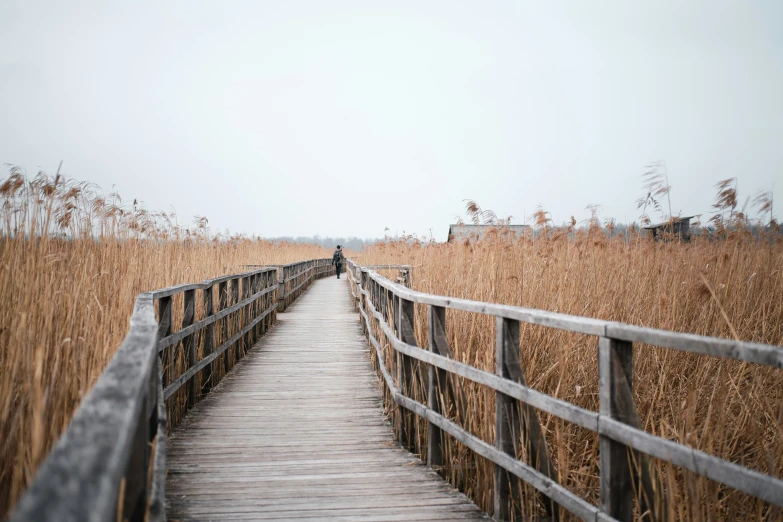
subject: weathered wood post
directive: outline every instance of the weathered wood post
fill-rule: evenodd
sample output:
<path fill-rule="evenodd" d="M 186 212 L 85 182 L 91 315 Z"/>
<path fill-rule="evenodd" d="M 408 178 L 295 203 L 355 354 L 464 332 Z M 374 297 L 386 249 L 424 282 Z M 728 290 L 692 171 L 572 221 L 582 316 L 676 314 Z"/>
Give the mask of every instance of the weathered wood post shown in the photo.
<path fill-rule="evenodd" d="M 195 315 L 195 290 L 187 290 L 184 292 L 182 329 L 183 329 L 193 324 Z M 183 349 L 186 360 L 186 371 L 195 366 L 197 357 L 196 351 L 195 334 L 187 335 L 183 340 Z M 194 375 L 188 380 L 187 387 L 187 405 L 188 409 L 192 408 L 197 402 L 197 396 L 196 375 Z"/>
<path fill-rule="evenodd" d="M 260 302 L 260 312 L 265 313 L 272 304 L 272 293 L 266 293 L 262 298 Z M 261 274 L 260 278 L 259 289 L 264 290 L 270 288 L 270 272 L 268 271 Z M 272 316 L 271 312 L 262 320 L 260 332 L 263 336 L 268 330 Z"/>
<path fill-rule="evenodd" d="M 428 321 L 429 351 L 441 355 L 440 346 L 448 348 L 446 336 L 446 316 L 444 307 L 430 305 Z M 442 414 L 446 413 L 443 400 L 447 379 L 447 372 L 442 369 L 429 365 L 428 380 L 428 407 L 437 413 Z M 433 468 L 441 468 L 444 464 L 444 435 L 441 429 L 429 421 L 428 426 L 428 444 L 427 465 Z"/>
<path fill-rule="evenodd" d="M 163 339 L 171 334 L 172 324 L 172 296 L 158 298 L 159 314 L 158 340 Z M 161 354 L 161 367 L 163 368 L 162 379 L 162 385 L 165 389 L 171 382 L 171 373 L 172 369 L 171 360 L 171 355 L 172 347 L 167 347 Z"/>
<path fill-rule="evenodd" d="M 240 278 L 233 278 L 231 281 L 231 294 L 229 304 L 232 306 L 239 302 L 239 292 Z M 235 311 L 231 314 L 233 323 L 232 336 L 237 335 L 241 329 L 241 309 Z M 241 337 L 236 340 L 233 346 L 234 356 L 234 365 L 241 359 Z"/>
<path fill-rule="evenodd" d="M 252 305 L 243 305 L 239 327 L 240 331 L 248 326 L 252 320 Z M 249 298 L 252 294 L 251 289 L 250 276 L 241 278 L 241 288 L 240 301 L 243 301 Z M 242 356 L 252 347 L 253 339 L 252 328 L 243 337 L 243 347 Z"/>
<path fill-rule="evenodd" d="M 206 289 L 204 289 L 202 294 L 204 313 L 204 318 L 207 319 L 214 315 L 214 285 L 210 284 Z M 214 322 L 205 327 L 204 332 L 204 340 L 203 349 L 204 357 L 208 357 L 213 353 L 215 346 L 215 337 Z M 214 361 L 205 367 L 202 372 L 202 384 L 201 388 L 202 394 L 208 393 L 212 387 L 212 375 L 215 365 Z"/>
<path fill-rule="evenodd" d="M 269 306 L 272 306 L 273 304 L 278 305 L 269 317 L 269 322 L 267 325 L 267 330 L 271 327 L 273 322 L 277 321 L 277 314 L 280 310 L 279 305 L 279 300 L 277 295 L 280 291 L 280 286 L 277 281 L 279 277 L 278 275 L 278 269 L 273 272 L 269 272 L 269 286 L 274 286 L 276 287 L 275 291 L 269 294 Z"/>
<path fill-rule="evenodd" d="M 397 381 L 399 386 L 399 379 L 401 363 L 401 354 L 389 346 L 385 354 L 389 367 L 390 375 L 397 377 Z M 390 291 L 391 297 L 392 317 L 393 321 L 389 323 L 395 336 L 400 337 L 399 329 L 400 317 L 400 307 L 398 295 Z M 392 413 L 391 417 L 393 429 L 399 439 L 402 435 L 403 428 L 402 423 L 402 407 L 398 405 L 392 399 Z"/>
<path fill-rule="evenodd" d="M 251 295 L 254 295 L 262 289 L 263 285 L 263 274 L 259 273 L 252 276 L 251 279 L 252 282 L 251 287 Z M 263 298 L 258 298 L 251 304 L 252 316 L 253 320 L 257 319 L 264 311 L 263 304 Z M 263 321 L 260 321 L 252 330 L 252 341 L 254 345 L 260 337 L 263 329 Z"/>
<path fill-rule="evenodd" d="M 145 416 L 147 434 L 146 438 L 144 463 L 146 463 L 145 485 L 148 486 L 144 504 L 146 520 L 155 521 L 163 520 L 165 509 L 165 478 L 154 473 L 156 467 L 155 461 L 160 461 L 158 457 L 166 449 L 166 421 L 167 415 L 161 382 L 160 359 L 155 359 L 149 378 L 146 406 L 147 412 Z M 149 474 L 149 469 L 153 469 L 153 475 Z M 151 444 L 155 440 L 154 450 Z"/>
<path fill-rule="evenodd" d="M 391 325 L 394 329 L 394 321 L 390 312 L 392 307 L 391 303 L 392 301 L 392 296 L 391 291 L 387 289 L 383 289 L 380 294 L 380 298 L 381 308 L 378 310 L 379 312 L 385 320 L 387 324 Z"/>
<path fill-rule="evenodd" d="M 264 272 L 259 275 L 258 290 L 261 291 L 269 288 L 269 272 Z M 266 293 L 259 301 L 259 313 L 262 314 L 267 311 L 270 303 L 270 294 Z M 270 315 L 267 315 L 261 322 L 259 326 L 259 335 L 261 336 L 266 333 Z"/>
<path fill-rule="evenodd" d="M 600 503 L 603 511 L 622 522 L 630 522 L 633 518 L 633 488 L 630 471 L 628 447 L 605 436 L 600 436 Z M 629 389 L 632 389 L 633 363 L 633 354 L 632 343 L 601 337 L 599 341 L 599 413 L 625 422 L 625 412 L 621 411 L 616 399 L 618 394 L 618 379 L 625 379 Z"/>
<path fill-rule="evenodd" d="M 388 405 L 388 412 L 394 434 L 398 436 L 401 430 L 399 422 L 400 422 L 399 407 L 395 402 L 393 394 L 384 383 L 382 385 L 385 404 Z M 386 323 L 395 329 L 393 322 L 388 320 L 387 311 L 389 304 L 387 298 L 387 293 L 372 279 L 368 276 L 370 290 L 382 290 L 376 293 L 376 311 Z M 389 342 L 381 345 L 381 352 L 384 356 L 383 364 L 391 376 L 396 375 L 396 352 L 391 347 Z M 379 333 L 384 332 L 380 328 Z M 380 358 L 378 363 L 381 364 Z"/>
<path fill-rule="evenodd" d="M 287 276 L 287 269 L 283 266 L 278 266 L 278 289 L 277 293 L 278 295 L 278 312 L 285 312 L 285 280 Z"/>
<path fill-rule="evenodd" d="M 360 290 L 361 288 L 361 278 L 362 274 L 357 265 L 353 265 L 352 270 L 353 280 L 356 287 L 355 306 L 356 304 L 357 309 L 361 307 L 361 299 L 362 295 Z"/>
<path fill-rule="evenodd" d="M 393 321 L 392 328 L 395 334 L 399 337 L 400 333 L 400 327 L 399 329 L 400 321 L 400 299 L 395 293 L 391 292 L 391 301 L 392 305 Z"/>
<path fill-rule="evenodd" d="M 151 409 L 150 401 L 151 397 L 147 396 L 142 401 L 143 405 L 140 412 L 135 432 L 132 436 L 131 445 L 131 451 L 124 477 L 125 478 L 122 513 L 124 519 L 133 522 L 143 522 L 148 496 L 148 482 L 151 436 L 150 432 L 152 425 L 150 421 Z"/>
<path fill-rule="evenodd" d="M 268 271 L 262 275 L 262 281 L 263 289 L 268 289 L 277 282 L 272 280 L 272 272 Z M 268 293 L 264 295 L 262 303 L 262 312 L 267 311 L 274 303 L 272 299 L 274 297 L 272 293 Z M 272 323 L 273 317 L 273 312 L 270 312 L 262 322 L 262 333 L 264 334 L 268 331 L 269 327 Z"/>
<path fill-rule="evenodd" d="M 398 323 L 399 337 L 401 341 L 412 346 L 418 346 L 414 334 L 414 302 L 398 297 L 399 306 Z M 416 421 L 414 413 L 404 408 L 400 408 L 400 420 L 399 443 L 413 453 L 416 453 Z M 397 385 L 400 392 L 406 397 L 413 398 L 413 393 L 414 364 L 412 358 L 404 354 L 398 352 L 399 358 L 399 363 L 397 371 L 398 379 Z"/>
<path fill-rule="evenodd" d="M 496 391 L 496 410 L 495 445 L 497 449 L 516 459 L 518 451 L 520 418 L 517 400 L 498 391 Z M 518 487 L 518 479 L 500 466 L 494 465 L 494 504 L 493 519 L 500 521 L 508 521 L 519 508 Z M 506 369 L 506 361 L 511 357 L 512 347 L 519 347 L 519 321 L 496 317 L 496 374 L 505 378 L 510 378 Z"/>
<path fill-rule="evenodd" d="M 247 316 L 243 325 L 245 327 L 252 323 L 257 315 L 257 301 L 252 301 L 245 307 L 247 311 Z M 247 288 L 245 292 L 246 295 L 243 299 L 248 299 L 256 293 L 256 274 L 245 277 L 245 281 Z M 248 340 L 247 344 L 248 350 L 253 347 L 257 338 L 256 332 L 258 324 L 251 328 L 250 328 L 246 336 Z"/>
<path fill-rule="evenodd" d="M 367 273 L 363 271 L 359 271 L 359 290 L 357 298 L 359 299 L 362 310 L 369 314 L 369 308 L 366 304 L 366 295 L 361 291 L 366 291 L 367 289 L 369 277 Z M 368 325 L 366 325 L 362 321 L 362 328 L 365 334 L 365 335 L 369 335 Z M 372 317 L 369 318 L 372 320 Z"/>
<path fill-rule="evenodd" d="M 258 292 L 260 274 L 255 274 L 249 277 L 250 283 L 249 297 L 251 297 Z M 255 320 L 260 314 L 260 299 L 255 299 L 250 303 L 251 317 L 251 321 Z M 260 336 L 260 324 L 256 324 L 251 330 L 251 347 L 253 346 Z"/>
<path fill-rule="evenodd" d="M 274 271 L 269 271 L 264 274 L 264 288 L 268 289 L 274 286 L 277 287 L 277 274 L 276 270 Z M 276 295 L 276 290 L 265 295 L 265 299 L 266 299 L 264 307 L 265 309 L 271 306 L 277 302 L 275 297 Z M 272 314 L 270 314 L 265 322 L 265 326 L 264 330 L 266 331 L 271 324 Z"/>
<path fill-rule="evenodd" d="M 257 287 L 256 291 L 260 291 L 265 290 L 268 286 L 267 272 L 258 274 Z M 258 314 L 264 314 L 267 309 L 268 297 L 270 295 L 266 294 L 257 301 L 258 309 Z M 268 316 L 260 322 L 258 326 L 258 338 L 265 334 Z"/>
<path fill-rule="evenodd" d="M 544 432 L 538 418 L 538 414 L 533 406 L 515 401 L 518 413 L 519 427 L 517 433 L 521 434 L 527 454 L 533 467 L 551 480 L 556 482 L 557 475 L 549 454 Z M 503 372 L 501 376 L 526 386 L 526 380 L 521 366 L 519 350 L 519 335 L 520 325 L 518 321 L 497 319 L 497 325 L 498 329 L 501 325 L 509 331 L 504 333 L 504 338 L 508 342 L 503 345 Z M 553 522 L 559 520 L 559 510 L 557 505 L 547 496 L 540 493 L 539 497 L 542 501 L 549 516 Z M 520 497 L 519 502 L 520 508 L 523 501 Z"/>
<path fill-rule="evenodd" d="M 222 311 L 227 307 L 228 299 L 228 281 L 222 281 L 218 283 L 218 311 Z M 229 317 L 225 316 L 220 321 L 221 325 L 221 344 L 226 342 L 229 338 Z M 224 371 L 224 376 L 230 369 L 230 350 L 226 349 L 223 353 Z"/>
<path fill-rule="evenodd" d="M 637 452 L 620 443 L 602 435 L 600 439 L 600 501 L 602 510 L 622 522 L 633 520 L 633 507 L 634 491 L 639 491 L 639 512 L 644 514 L 644 520 L 661 521 L 667 519 L 664 505 L 663 493 L 657 494 L 654 487 L 655 475 L 648 455 Z M 599 337 L 599 413 L 639 429 L 643 429 L 633 399 L 633 346 L 630 342 L 604 337 Z M 632 469 L 631 460 L 635 463 Z"/>

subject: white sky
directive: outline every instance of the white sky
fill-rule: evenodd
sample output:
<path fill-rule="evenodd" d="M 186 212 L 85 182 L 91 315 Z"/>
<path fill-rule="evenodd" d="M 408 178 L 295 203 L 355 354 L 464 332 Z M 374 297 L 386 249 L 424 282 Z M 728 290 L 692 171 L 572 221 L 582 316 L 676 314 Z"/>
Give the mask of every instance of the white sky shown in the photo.
<path fill-rule="evenodd" d="M 176 209 L 181 223 L 206 214 L 212 229 L 263 235 L 383 236 L 384 230 L 444 236 L 468 197 L 518 223 L 540 204 L 550 211 L 556 223 L 587 217 L 586 204 L 602 204 L 601 217 L 635 220 L 643 167 L 653 160 L 667 160 L 675 215 L 709 212 L 717 180 L 738 176 L 741 198 L 775 186 L 779 209 L 783 203 L 783 3 L 779 0 L 517 1 L 262 1 L 182 2 L 0 0 L 0 162 L 53 172 L 62 158 L 65 175 L 115 189 L 127 200 L 137 198 L 154 210 Z"/>

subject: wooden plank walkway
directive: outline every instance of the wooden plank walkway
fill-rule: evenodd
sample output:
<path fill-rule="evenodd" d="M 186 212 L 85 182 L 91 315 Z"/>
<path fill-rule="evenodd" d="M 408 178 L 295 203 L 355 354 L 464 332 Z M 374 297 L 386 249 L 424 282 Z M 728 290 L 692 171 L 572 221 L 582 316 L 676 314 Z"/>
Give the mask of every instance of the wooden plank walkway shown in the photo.
<path fill-rule="evenodd" d="M 378 380 L 369 362 L 369 353 L 345 280 L 332 277 L 316 281 L 286 312 L 278 315 L 278 323 L 263 337 L 241 364 L 186 416 L 171 438 L 168 456 L 167 515 L 169 520 L 331 520 L 372 521 L 417 520 L 477 520 L 489 518 L 467 498 L 451 487 L 413 455 L 399 447 L 384 416 Z"/>

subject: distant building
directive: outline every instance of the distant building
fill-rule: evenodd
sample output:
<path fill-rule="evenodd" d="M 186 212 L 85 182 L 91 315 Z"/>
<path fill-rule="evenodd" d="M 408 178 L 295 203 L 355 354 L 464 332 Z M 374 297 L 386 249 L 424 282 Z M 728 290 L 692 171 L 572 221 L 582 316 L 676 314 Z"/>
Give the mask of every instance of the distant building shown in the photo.
<path fill-rule="evenodd" d="M 686 217 L 674 217 L 669 221 L 644 227 L 644 229 L 651 232 L 653 239 L 657 240 L 663 238 L 679 239 L 683 241 L 689 241 L 690 237 L 690 221 L 694 216 L 688 216 Z"/>
<path fill-rule="evenodd" d="M 521 237 L 530 229 L 530 225 L 503 225 L 499 226 L 491 225 L 453 224 L 449 227 L 448 242 L 459 241 L 469 239 L 476 240 L 483 239 L 489 230 L 496 230 L 500 233 L 507 230 L 514 234 L 515 237 Z"/>

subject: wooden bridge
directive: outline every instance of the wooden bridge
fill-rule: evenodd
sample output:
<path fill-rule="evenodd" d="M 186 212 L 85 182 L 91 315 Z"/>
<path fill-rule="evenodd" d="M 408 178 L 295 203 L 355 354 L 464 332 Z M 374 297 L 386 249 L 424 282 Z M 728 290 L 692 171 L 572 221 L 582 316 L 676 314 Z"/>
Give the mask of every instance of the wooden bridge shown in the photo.
<path fill-rule="evenodd" d="M 445 520 L 489 518 L 467 498 L 447 484 L 436 471 L 447 467 L 447 438 L 495 464 L 493 517 L 497 520 L 525 520 L 533 514 L 521 512 L 520 479 L 538 491 L 541 510 L 552 521 L 569 514 L 590 521 L 632 520 L 635 516 L 664 521 L 665 490 L 658 486 L 648 457 L 661 459 L 783 508 L 783 481 L 641 430 L 632 395 L 633 342 L 783 368 L 783 348 L 675 333 L 549 312 L 431 295 L 411 290 L 408 267 L 386 266 L 401 273 L 396 282 L 349 261 L 347 280 L 337 280 L 328 259 L 271 267 L 261 267 L 245 273 L 145 293 L 138 296 L 127 337 L 36 476 L 11 517 L 11 521 L 206 520 Z M 527 387 L 519 358 L 520 321 L 598 337 L 600 411 L 590 411 Z M 537 409 L 596 432 L 600 438 L 600 505 L 596 506 L 558 484 Z M 446 335 L 447 308 L 496 317 L 496 372 L 491 373 L 454 360 Z M 494 390 L 496 407 L 495 441 L 485 441 L 468 432 L 459 420 L 472 416 L 461 397 L 465 379 Z M 414 330 L 416 308 L 427 316 L 427 349 L 419 348 Z"/>
<path fill-rule="evenodd" d="M 171 519 L 288 519 L 343 518 L 369 520 L 455 520 L 484 518 L 478 508 L 407 451 L 399 447 L 383 414 L 382 398 L 345 280 L 330 278 L 319 281 L 284 314 L 278 315 L 278 323 L 257 345 L 244 363 L 222 381 L 217 390 L 196 406 L 175 431 L 168 452 L 167 513 Z"/>

